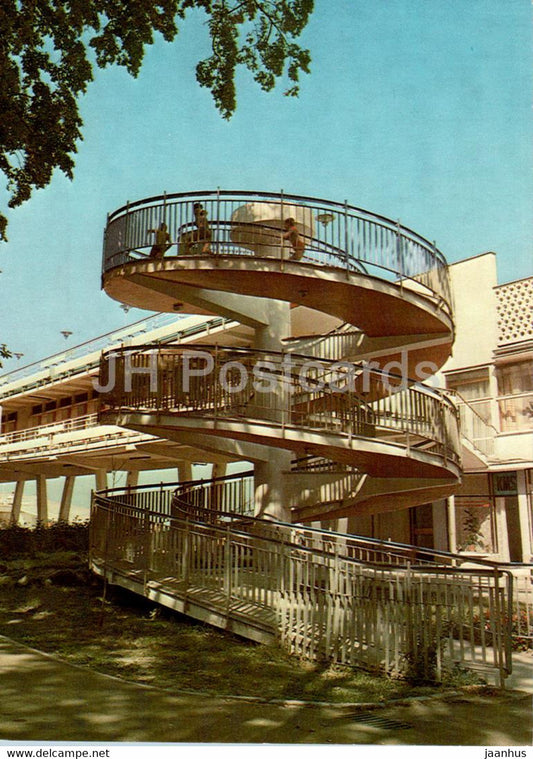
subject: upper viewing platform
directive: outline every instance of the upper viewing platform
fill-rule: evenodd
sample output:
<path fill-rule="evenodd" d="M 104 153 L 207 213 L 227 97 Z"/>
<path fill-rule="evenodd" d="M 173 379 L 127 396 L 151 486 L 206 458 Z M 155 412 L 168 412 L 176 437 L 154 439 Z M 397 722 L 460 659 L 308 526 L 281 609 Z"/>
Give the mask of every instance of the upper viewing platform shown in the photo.
<path fill-rule="evenodd" d="M 285 194 L 215 190 L 183 194 L 168 194 L 131 202 L 109 215 L 106 226 L 103 256 L 103 288 L 114 299 L 132 306 L 158 311 L 224 315 L 256 328 L 265 322 L 258 310 L 258 299 L 276 300 L 315 311 L 340 324 L 354 325 L 368 341 L 360 344 L 358 355 L 375 355 L 377 346 L 386 360 L 398 360 L 399 351 L 408 350 L 413 359 L 431 361 L 438 369 L 449 355 L 454 332 L 447 262 L 433 243 L 391 219 L 348 205 L 315 198 Z M 315 333 L 326 330 L 317 325 Z"/>

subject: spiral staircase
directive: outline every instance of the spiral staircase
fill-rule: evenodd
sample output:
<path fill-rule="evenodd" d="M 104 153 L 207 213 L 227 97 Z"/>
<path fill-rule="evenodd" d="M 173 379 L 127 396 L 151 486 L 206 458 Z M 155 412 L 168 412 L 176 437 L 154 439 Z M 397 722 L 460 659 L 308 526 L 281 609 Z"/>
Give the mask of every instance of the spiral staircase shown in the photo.
<path fill-rule="evenodd" d="M 123 304 L 149 310 L 222 315 L 242 326 L 210 344 L 149 345 L 103 354 L 101 368 L 102 420 L 176 441 L 199 452 L 212 451 L 254 466 L 237 488 L 232 477 L 146 492 L 142 489 L 97 494 L 93 519 L 92 564 L 104 575 L 179 610 L 257 640 L 279 636 L 294 652 L 313 658 L 324 655 L 346 662 L 401 670 L 419 650 L 427 668 L 442 665 L 441 639 L 456 640 L 449 630 L 463 631 L 463 622 L 450 609 L 466 608 L 463 593 L 473 593 L 470 575 L 459 570 L 457 557 L 425 557 L 411 547 L 385 549 L 378 542 L 300 526 L 356 515 L 394 511 L 441 498 L 453 492 L 461 473 L 458 411 L 448 395 L 421 382 L 435 373 L 449 356 L 453 340 L 452 308 L 446 262 L 435 246 L 401 224 L 352 206 L 307 197 L 219 190 L 148 198 L 125 206 L 108 217 L 104 245 L 102 288 Z M 480 609 L 488 598 L 500 608 L 506 598 L 502 573 L 479 565 L 477 593 L 470 607 Z M 300 258 L 284 232 L 287 217 L 295 221 L 305 250 Z M 502 646 L 487 656 L 491 644 L 483 637 L 484 661 L 504 672 Z M 164 230 L 165 248 L 153 244 L 157 229 Z M 490 641 L 505 640 L 501 628 L 492 632 Z M 208 222 L 193 222 L 199 208 Z M 469 640 L 474 659 L 478 633 Z M 415 578 L 412 566 L 424 567 Z"/>

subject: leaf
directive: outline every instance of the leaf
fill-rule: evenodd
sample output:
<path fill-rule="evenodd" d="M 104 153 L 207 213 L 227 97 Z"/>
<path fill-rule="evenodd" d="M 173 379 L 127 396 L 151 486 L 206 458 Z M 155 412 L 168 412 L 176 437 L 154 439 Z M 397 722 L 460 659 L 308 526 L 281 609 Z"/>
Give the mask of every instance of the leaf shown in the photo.
<path fill-rule="evenodd" d="M 178 23 L 185 21 L 188 10 L 205 12 L 211 43 L 211 54 L 200 60 L 195 68 L 198 85 L 210 90 L 222 118 L 230 119 L 237 107 L 236 72 L 239 65 L 249 70 L 262 90 L 270 91 L 284 75 L 292 82 L 298 82 L 300 72 L 309 73 L 310 53 L 295 42 L 306 26 L 314 7 L 313 0 L 266 0 L 19 0 L 3 0 L 0 12 L 0 165 L 10 195 L 8 207 L 16 207 L 30 198 L 34 189 L 47 187 L 56 168 L 72 179 L 77 146 L 82 137 L 82 122 L 77 101 L 93 78 L 93 67 L 122 66 L 135 78 L 140 72 L 146 47 L 153 44 L 156 33 L 171 43 L 179 32 Z M 0 240 L 6 240 L 7 217 L 0 212 Z M 292 86 L 284 92 L 292 97 L 298 94 L 298 87 Z"/>

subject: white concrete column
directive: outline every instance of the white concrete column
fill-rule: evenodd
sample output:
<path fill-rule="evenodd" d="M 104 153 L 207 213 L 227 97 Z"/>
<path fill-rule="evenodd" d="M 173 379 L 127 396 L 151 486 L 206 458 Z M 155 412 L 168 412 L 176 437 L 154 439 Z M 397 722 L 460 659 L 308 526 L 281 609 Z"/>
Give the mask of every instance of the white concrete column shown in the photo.
<path fill-rule="evenodd" d="M 182 483 L 192 481 L 192 466 L 191 462 L 187 461 L 180 461 L 177 467 L 178 482 Z"/>
<path fill-rule="evenodd" d="M 255 515 L 261 517 L 266 516 L 277 520 L 291 522 L 291 514 L 289 505 L 285 495 L 285 472 L 289 472 L 293 455 L 290 451 L 272 446 L 269 453 L 269 460 L 265 462 L 256 462 L 254 469 L 255 499 Z M 290 305 L 285 302 L 273 300 L 268 304 L 268 326 L 255 329 L 254 349 L 267 351 L 282 351 L 283 347 L 282 339 L 290 335 Z M 272 392 L 272 403 L 269 403 L 269 395 L 265 393 L 258 393 L 258 405 L 257 412 L 272 422 L 280 422 L 284 413 L 288 413 L 290 396 L 281 380 Z M 273 406 L 267 409 L 261 410 L 267 406 Z"/>
<path fill-rule="evenodd" d="M 448 536 L 448 550 L 453 553 L 457 553 L 457 531 L 456 522 L 455 499 L 453 495 L 446 498 L 447 514 Z"/>
<path fill-rule="evenodd" d="M 59 522 L 68 522 L 69 520 L 71 504 L 75 481 L 75 475 L 70 475 L 65 477 L 61 500 L 60 505 L 60 509 L 58 519 Z"/>
<path fill-rule="evenodd" d="M 518 506 L 518 513 L 520 528 L 520 536 L 523 562 L 529 562 L 532 560 L 533 548 L 531 541 L 531 535 L 530 514 L 527 490 L 526 475 L 526 470 L 519 470 L 517 474 Z"/>
<path fill-rule="evenodd" d="M 37 510 L 37 519 L 38 523 L 44 524 L 48 522 L 47 486 L 46 475 L 38 475 L 36 478 L 36 488 Z"/>
<path fill-rule="evenodd" d="M 509 545 L 506 514 L 505 497 L 495 497 L 495 512 L 496 534 L 498 549 L 498 554 L 501 561 L 509 561 L 510 559 Z"/>
<path fill-rule="evenodd" d="M 255 500 L 255 517 L 268 517 L 280 521 L 291 522 L 291 514 L 285 494 L 284 482 L 285 478 L 284 473 L 290 470 L 291 458 L 291 452 L 272 448 L 271 459 L 267 462 L 256 462 L 254 470 Z"/>
<path fill-rule="evenodd" d="M 19 522 L 23 495 L 25 483 L 24 479 L 16 482 L 12 505 L 11 516 L 11 523 L 17 525 Z"/>
<path fill-rule="evenodd" d="M 100 469 L 95 471 L 95 489 L 98 491 L 107 489 L 108 485 L 107 484 L 107 474 L 106 470 Z"/>
<path fill-rule="evenodd" d="M 133 488 L 138 485 L 139 475 L 139 470 L 131 470 L 127 472 L 126 481 L 126 488 Z"/>
<path fill-rule="evenodd" d="M 254 348 L 261 350 L 281 351 L 283 347 L 282 339 L 290 336 L 291 323 L 290 314 L 290 303 L 277 300 L 271 300 L 266 307 L 268 318 L 268 325 L 256 328 L 255 331 Z"/>

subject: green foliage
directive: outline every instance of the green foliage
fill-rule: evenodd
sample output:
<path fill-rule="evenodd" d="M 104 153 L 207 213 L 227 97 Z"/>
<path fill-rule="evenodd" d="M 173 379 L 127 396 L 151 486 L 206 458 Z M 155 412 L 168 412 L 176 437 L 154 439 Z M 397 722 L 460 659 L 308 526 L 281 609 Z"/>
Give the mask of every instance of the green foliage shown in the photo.
<path fill-rule="evenodd" d="M 463 515 L 461 540 L 457 550 L 462 551 L 470 551 L 478 549 L 476 548 L 484 549 L 485 547 L 481 531 L 482 529 L 482 523 L 485 516 L 482 510 L 474 508 L 465 508 Z"/>
<path fill-rule="evenodd" d="M 0 555 L 3 560 L 11 560 L 21 558 L 33 558 L 39 554 L 63 551 L 87 552 L 89 543 L 89 522 L 76 522 L 72 523 L 60 522 L 49 526 L 37 525 L 34 529 L 15 525 L 0 529 Z"/>
<path fill-rule="evenodd" d="M 0 358 L 8 358 L 12 357 L 12 353 L 8 350 L 6 344 L 0 344 Z M 0 219 L 0 236 L 1 238 L 2 231 L 1 216 Z M 0 361 L 0 368 L 2 365 L 2 361 Z"/>
<path fill-rule="evenodd" d="M 207 15 L 212 54 L 197 64 L 197 82 L 211 91 L 217 107 L 224 118 L 230 118 L 236 108 L 235 74 L 238 66 L 247 67 L 263 90 L 271 90 L 279 78 L 286 75 L 291 83 L 286 95 L 297 95 L 299 73 L 309 71 L 310 55 L 295 42 L 305 27 L 313 10 L 313 0 L 231 0 L 3 0 L 0 11 L 0 171 L 5 175 L 10 196 L 9 207 L 16 207 L 29 198 L 33 189 L 47 186 L 56 167 L 72 179 L 77 142 L 82 138 L 82 124 L 77 101 L 93 77 L 93 65 L 103 68 L 113 64 L 125 67 L 130 74 L 137 76 L 141 67 L 146 46 L 154 42 L 154 33 L 160 33 L 167 42 L 173 41 L 188 10 L 201 10 Z M 0 214 L 0 239 L 5 239 L 6 218 Z"/>

